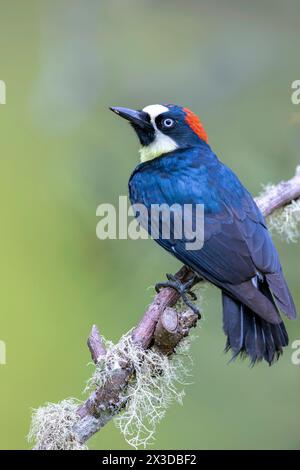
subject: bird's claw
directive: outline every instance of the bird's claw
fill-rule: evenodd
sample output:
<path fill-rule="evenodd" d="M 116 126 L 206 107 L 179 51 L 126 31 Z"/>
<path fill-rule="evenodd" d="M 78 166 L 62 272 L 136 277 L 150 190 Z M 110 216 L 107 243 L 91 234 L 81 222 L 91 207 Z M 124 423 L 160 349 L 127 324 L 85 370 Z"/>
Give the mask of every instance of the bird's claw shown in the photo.
<path fill-rule="evenodd" d="M 201 316 L 199 309 L 189 300 L 188 295 L 193 301 L 197 301 L 197 297 L 195 293 L 191 291 L 191 287 L 194 285 L 195 279 L 194 277 L 184 283 L 180 281 L 177 277 L 171 274 L 166 274 L 168 281 L 155 284 L 155 289 L 157 293 L 163 288 L 172 288 L 177 291 L 181 298 L 184 303 L 197 315 L 200 320 Z"/>

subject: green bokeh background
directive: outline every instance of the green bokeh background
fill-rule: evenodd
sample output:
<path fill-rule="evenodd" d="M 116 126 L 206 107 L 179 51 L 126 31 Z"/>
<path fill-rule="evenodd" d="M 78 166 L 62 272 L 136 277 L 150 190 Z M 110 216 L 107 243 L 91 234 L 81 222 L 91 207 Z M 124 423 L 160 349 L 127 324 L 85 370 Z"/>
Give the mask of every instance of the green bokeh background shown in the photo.
<path fill-rule="evenodd" d="M 137 141 L 127 125 L 107 110 L 110 105 L 138 107 L 161 102 L 184 104 L 199 114 L 208 132 L 210 144 L 222 160 L 234 170 L 253 194 L 257 194 L 264 183 L 290 177 L 300 160 L 299 108 L 291 103 L 291 82 L 299 77 L 300 55 L 300 5 L 298 0 L 233 1 L 103 0 L 62 0 L 46 1 L 0 0 L 0 78 L 7 84 L 7 105 L 0 105 L 1 294 L 0 339 L 6 342 L 8 364 L 0 366 L 0 449 L 29 448 L 26 438 L 32 409 L 48 401 L 56 402 L 68 396 L 81 397 L 85 382 L 92 371 L 86 341 L 91 325 L 97 323 L 106 337 L 115 341 L 136 323 L 153 295 L 152 286 L 180 265 L 151 241 L 112 240 L 100 241 L 95 237 L 96 207 L 103 202 L 117 203 L 119 194 L 126 194 L 129 174 L 137 162 Z M 246 362 L 230 364 L 223 352 L 225 339 L 222 332 L 220 293 L 210 286 L 205 293 L 205 317 L 192 348 L 194 363 L 192 384 L 187 387 L 183 406 L 173 405 L 159 426 L 154 449 L 196 448 L 223 449 L 300 448 L 300 367 L 292 364 L 290 346 L 278 364 L 271 368 L 263 364 L 251 369 Z M 275 240 L 296 305 L 300 305 L 299 280 L 299 246 Z M 111 423 L 89 442 L 94 449 L 124 449 L 128 447 L 119 431 Z M 287 323 L 291 341 L 300 338 L 299 322 Z"/>

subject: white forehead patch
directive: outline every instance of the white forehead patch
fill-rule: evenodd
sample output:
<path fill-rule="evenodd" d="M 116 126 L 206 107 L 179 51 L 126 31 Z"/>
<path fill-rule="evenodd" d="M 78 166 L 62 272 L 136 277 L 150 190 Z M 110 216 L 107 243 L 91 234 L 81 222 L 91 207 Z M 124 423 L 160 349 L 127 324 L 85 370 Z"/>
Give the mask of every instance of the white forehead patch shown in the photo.
<path fill-rule="evenodd" d="M 143 111 L 147 113 L 150 117 L 151 122 L 155 130 L 155 139 L 150 145 L 141 147 L 140 152 L 141 161 L 143 162 L 151 160 L 165 153 L 173 151 L 177 148 L 176 142 L 171 138 L 160 131 L 156 126 L 155 119 L 161 114 L 170 110 L 165 106 L 156 104 L 154 105 L 150 105 L 143 108 Z"/>
<path fill-rule="evenodd" d="M 169 111 L 169 109 L 168 108 L 164 106 L 159 104 L 154 104 L 156 105 L 150 105 L 143 108 L 143 111 L 149 114 L 152 123 L 153 123 L 156 117 L 165 112 Z"/>

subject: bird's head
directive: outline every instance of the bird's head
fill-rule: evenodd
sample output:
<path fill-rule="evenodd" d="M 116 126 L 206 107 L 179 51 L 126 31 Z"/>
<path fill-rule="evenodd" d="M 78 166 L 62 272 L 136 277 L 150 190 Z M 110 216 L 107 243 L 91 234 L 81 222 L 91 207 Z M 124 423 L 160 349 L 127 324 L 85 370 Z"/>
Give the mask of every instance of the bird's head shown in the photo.
<path fill-rule="evenodd" d="M 140 153 L 142 162 L 147 161 L 178 149 L 182 149 L 194 146 L 202 142 L 207 142 L 207 135 L 199 118 L 191 111 L 187 108 L 172 104 L 164 105 L 157 104 L 148 106 L 139 111 L 121 107 L 111 107 L 110 109 L 117 114 L 130 122 L 136 133 L 140 141 L 141 145 Z"/>

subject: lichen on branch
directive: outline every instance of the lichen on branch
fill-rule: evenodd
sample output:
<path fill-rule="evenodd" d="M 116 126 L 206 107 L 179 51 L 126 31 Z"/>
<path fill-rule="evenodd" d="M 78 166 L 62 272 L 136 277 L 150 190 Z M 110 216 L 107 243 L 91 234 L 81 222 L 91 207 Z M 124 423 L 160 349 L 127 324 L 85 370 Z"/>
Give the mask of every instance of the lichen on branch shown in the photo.
<path fill-rule="evenodd" d="M 73 398 L 69 398 L 57 403 L 48 403 L 43 407 L 33 410 L 31 425 L 28 437 L 29 442 L 34 443 L 34 450 L 86 450 L 87 446 L 84 444 L 79 442 L 73 430 L 80 418 L 77 412 L 80 402 Z"/>
<path fill-rule="evenodd" d="M 179 299 L 179 294 L 171 288 L 164 288 L 156 296 L 145 312 L 138 325 L 121 339 L 117 345 L 104 341 L 95 325 L 92 330 L 87 343 L 96 366 L 92 379 L 88 381 L 87 391 L 91 392 L 88 398 L 82 403 L 74 399 L 64 400 L 57 404 L 48 404 L 44 407 L 34 410 L 29 437 L 37 449 L 62 449 L 66 450 L 86 448 L 85 442 L 113 418 L 130 445 L 136 447 L 149 445 L 153 441 L 157 424 L 163 417 L 167 408 L 175 401 L 181 401 L 183 394 L 182 386 L 189 371 L 190 361 L 185 358 L 189 342 L 186 338 L 192 328 L 196 326 L 197 320 L 191 311 L 183 312 L 174 309 Z M 275 185 L 268 185 L 256 201 L 265 217 L 271 230 L 279 233 L 288 241 L 295 241 L 299 234 L 300 208 L 300 165 L 293 178 Z M 192 272 L 184 265 L 176 274 L 180 281 L 185 282 L 191 278 Z"/>

